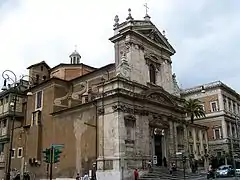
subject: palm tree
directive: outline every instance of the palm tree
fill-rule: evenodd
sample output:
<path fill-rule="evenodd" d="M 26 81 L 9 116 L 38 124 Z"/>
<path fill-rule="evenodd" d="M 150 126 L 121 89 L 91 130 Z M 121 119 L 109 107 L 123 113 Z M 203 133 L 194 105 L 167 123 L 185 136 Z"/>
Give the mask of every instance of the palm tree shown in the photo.
<path fill-rule="evenodd" d="M 191 123 L 193 123 L 194 119 L 194 117 L 200 118 L 201 117 L 205 117 L 205 112 L 202 105 L 200 105 L 200 101 L 197 99 L 188 99 L 190 100 L 185 100 L 184 107 L 185 110 L 187 114 L 187 116 L 191 118 Z"/>

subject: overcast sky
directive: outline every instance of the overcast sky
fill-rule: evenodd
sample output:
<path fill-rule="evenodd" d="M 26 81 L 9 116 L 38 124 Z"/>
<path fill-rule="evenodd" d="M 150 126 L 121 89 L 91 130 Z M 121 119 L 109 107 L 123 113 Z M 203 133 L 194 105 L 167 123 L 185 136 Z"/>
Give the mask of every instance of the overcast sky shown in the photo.
<path fill-rule="evenodd" d="M 115 14 L 119 15 L 120 22 L 124 21 L 128 14 L 127 9 L 132 8 L 132 16 L 136 19 L 143 19 L 145 13 L 144 4 L 147 0 L 34 0 L 0 0 L 0 72 L 6 69 L 10 69 L 16 72 L 18 75 L 27 73 L 26 67 L 32 64 L 44 60 L 52 67 L 60 63 L 69 63 L 69 55 L 74 49 L 76 44 L 78 50 L 82 57 L 81 62 L 95 67 L 99 67 L 114 62 L 114 57 L 113 44 L 107 39 L 113 35 L 113 21 Z M 175 72 L 182 87 L 188 87 L 212 81 L 221 80 L 240 92 L 240 63 L 239 59 L 240 47 L 240 0 L 148 0 L 149 14 L 153 23 L 158 27 L 160 31 L 165 30 L 167 38 L 177 52 L 172 58 L 173 62 L 173 72 Z"/>

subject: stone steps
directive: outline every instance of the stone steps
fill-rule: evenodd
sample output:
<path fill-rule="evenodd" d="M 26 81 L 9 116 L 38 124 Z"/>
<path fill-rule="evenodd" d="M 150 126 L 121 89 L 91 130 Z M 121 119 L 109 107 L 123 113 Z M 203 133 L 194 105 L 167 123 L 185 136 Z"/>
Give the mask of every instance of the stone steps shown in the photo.
<path fill-rule="evenodd" d="M 184 175 L 182 171 L 177 171 L 172 173 L 174 174 L 170 174 L 168 169 L 166 168 L 158 168 L 154 167 L 152 172 L 150 172 L 142 176 L 139 180 L 180 180 L 184 179 Z M 191 174 L 187 173 L 186 172 L 185 177 L 186 180 L 198 179 L 201 177 L 205 177 L 207 175 L 203 174 Z"/>

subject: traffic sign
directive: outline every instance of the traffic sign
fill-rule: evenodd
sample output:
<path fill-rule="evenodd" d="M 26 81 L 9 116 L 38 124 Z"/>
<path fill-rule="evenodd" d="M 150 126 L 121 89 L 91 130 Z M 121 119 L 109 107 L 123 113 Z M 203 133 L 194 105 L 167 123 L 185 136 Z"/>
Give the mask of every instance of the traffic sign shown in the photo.
<path fill-rule="evenodd" d="M 153 164 L 156 165 L 157 163 L 157 156 L 153 156 Z"/>
<path fill-rule="evenodd" d="M 176 155 L 182 155 L 184 153 L 180 152 L 176 152 Z"/>

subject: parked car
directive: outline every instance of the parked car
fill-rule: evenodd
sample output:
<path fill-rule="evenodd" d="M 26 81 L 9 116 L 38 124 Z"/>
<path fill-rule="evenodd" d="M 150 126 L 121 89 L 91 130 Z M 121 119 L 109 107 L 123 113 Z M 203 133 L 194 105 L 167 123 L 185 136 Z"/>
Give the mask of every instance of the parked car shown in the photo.
<path fill-rule="evenodd" d="M 223 165 L 219 167 L 216 172 L 216 177 L 227 177 L 234 176 L 235 175 L 235 171 L 231 165 Z"/>

